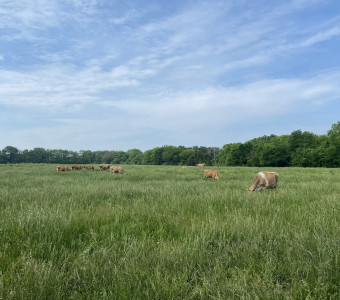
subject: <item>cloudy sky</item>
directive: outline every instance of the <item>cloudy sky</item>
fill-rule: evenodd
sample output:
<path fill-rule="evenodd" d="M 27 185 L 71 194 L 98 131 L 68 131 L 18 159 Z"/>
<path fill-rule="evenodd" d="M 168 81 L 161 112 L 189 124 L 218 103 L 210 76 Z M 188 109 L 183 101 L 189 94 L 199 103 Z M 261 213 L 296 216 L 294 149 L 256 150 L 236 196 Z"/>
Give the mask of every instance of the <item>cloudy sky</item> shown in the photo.
<path fill-rule="evenodd" d="M 126 150 L 134 148 L 145 150 L 164 145 L 205 146 L 220 146 L 234 142 L 243 142 L 259 136 L 289 134 L 297 128 L 324 135 L 340 118 L 340 2 L 332 0 L 207 0 L 203 1 L 183 0 L 0 0 L 0 149 L 10 145 L 22 150 L 42 147 L 47 149 L 90 150 Z"/>

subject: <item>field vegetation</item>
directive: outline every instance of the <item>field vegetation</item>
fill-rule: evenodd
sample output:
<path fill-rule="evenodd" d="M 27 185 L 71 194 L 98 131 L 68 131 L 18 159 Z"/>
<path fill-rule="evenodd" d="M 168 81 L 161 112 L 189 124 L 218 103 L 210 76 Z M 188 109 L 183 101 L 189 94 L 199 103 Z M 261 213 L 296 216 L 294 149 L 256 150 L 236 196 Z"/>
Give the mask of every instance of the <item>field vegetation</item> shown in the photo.
<path fill-rule="evenodd" d="M 246 191 L 258 171 L 265 170 L 255 167 L 218 167 L 220 180 L 203 178 L 203 168 L 193 167 L 181 168 L 174 166 L 124 166 L 126 173 L 122 175 L 99 170 L 97 164 L 94 171 L 56 172 L 55 164 L 7 164 L 0 167 L 0 299 L 339 299 L 340 269 L 339 261 L 340 247 L 340 169 L 284 168 L 266 168 L 279 173 L 279 186 L 277 191 L 269 190 L 248 195 Z"/>

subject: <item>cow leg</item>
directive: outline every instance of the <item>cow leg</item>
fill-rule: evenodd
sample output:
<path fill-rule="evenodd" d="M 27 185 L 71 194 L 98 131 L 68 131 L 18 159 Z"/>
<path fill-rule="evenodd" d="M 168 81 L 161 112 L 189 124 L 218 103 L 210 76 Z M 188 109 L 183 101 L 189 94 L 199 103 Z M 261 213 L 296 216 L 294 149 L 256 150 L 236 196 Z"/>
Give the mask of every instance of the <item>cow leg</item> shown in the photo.
<path fill-rule="evenodd" d="M 260 191 L 266 188 L 262 186 L 257 186 L 255 189 L 255 191 Z"/>

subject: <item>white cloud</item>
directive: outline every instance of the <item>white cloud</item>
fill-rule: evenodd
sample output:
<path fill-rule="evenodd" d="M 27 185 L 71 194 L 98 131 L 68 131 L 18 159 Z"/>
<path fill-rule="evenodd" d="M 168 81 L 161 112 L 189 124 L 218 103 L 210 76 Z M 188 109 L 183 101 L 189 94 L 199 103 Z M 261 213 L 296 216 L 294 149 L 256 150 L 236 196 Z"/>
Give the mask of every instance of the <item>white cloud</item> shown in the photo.
<path fill-rule="evenodd" d="M 35 138 L 26 140 L 45 140 L 52 144 L 53 140 L 49 136 L 73 145 L 72 136 L 77 136 L 77 143 L 82 144 L 91 132 L 96 144 L 104 145 L 105 138 L 120 141 L 123 148 L 127 143 L 124 137 L 138 140 L 138 136 L 143 136 L 146 143 L 155 143 L 150 136 L 159 134 L 169 137 L 168 144 L 176 137 L 186 137 L 196 144 L 202 136 L 221 136 L 224 129 L 246 120 L 289 114 L 339 99 L 340 72 L 327 73 L 329 66 L 312 68 L 312 63 L 308 63 L 308 71 L 297 72 L 295 56 L 305 54 L 316 44 L 320 49 L 325 41 L 336 40 L 340 34 L 337 16 L 320 18 L 320 22 L 304 23 L 299 18 L 299 13 L 320 1 L 299 0 L 261 5 L 256 2 L 249 3 L 230 1 L 194 2 L 188 1 L 168 11 L 162 10 L 162 4 L 150 4 L 132 8 L 128 5 L 118 10 L 100 10 L 105 2 L 90 0 L 64 0 L 13 1 L 5 0 L 0 2 L 0 28 L 3 34 L 1 40 L 9 50 L 0 50 L 0 105 L 44 112 L 56 121 L 53 128 L 42 124 L 31 129 L 16 131 L 18 141 L 27 136 Z M 86 120 L 91 114 L 94 105 L 100 111 L 123 114 L 113 118 L 106 116 L 98 120 Z M 291 65 L 285 75 L 279 71 L 285 68 L 279 58 L 286 59 Z M 57 113 L 66 113 L 65 119 L 54 119 Z M 22 39 L 20 48 L 13 39 Z M 313 77 L 307 74 L 322 74 Z M 104 128 L 115 128 L 110 132 Z"/>
<path fill-rule="evenodd" d="M 0 28 L 10 28 L 19 30 L 30 29 L 39 29 L 43 26 L 56 26 L 58 23 L 59 14 L 60 10 L 58 6 L 57 1 L 43 0 L 31 1 L 17 1 L 3 0 L 0 4 Z"/>
<path fill-rule="evenodd" d="M 147 70 L 134 69 L 127 66 L 119 66 L 109 71 L 105 72 L 93 65 L 85 69 L 79 69 L 69 66 L 51 65 L 31 72 L 5 71 L 0 71 L 0 104 L 27 106 L 40 106 L 53 108 L 60 107 L 71 104 L 83 104 L 96 102 L 105 91 L 114 91 L 120 88 L 125 88 L 138 86 L 140 80 L 149 75 Z"/>
<path fill-rule="evenodd" d="M 338 84 L 340 77 L 340 73 L 334 73 L 307 79 L 294 79 L 266 80 L 229 88 L 209 88 L 192 92 L 181 92 L 164 95 L 160 98 L 156 95 L 150 99 L 140 100 L 142 99 L 119 102 L 114 104 L 129 115 L 132 121 L 141 123 L 144 119 L 144 126 L 154 129 L 160 129 L 178 133 L 182 131 L 194 132 L 212 124 L 216 127 L 234 125 L 253 117 L 262 118 L 276 116 L 298 112 L 308 107 L 312 109 L 316 103 L 323 104 L 340 98 L 340 88 Z"/>
<path fill-rule="evenodd" d="M 140 11 L 139 13 L 136 9 L 132 9 L 127 12 L 122 16 L 116 17 L 112 17 L 109 21 L 115 24 L 119 25 L 123 25 L 130 22 L 130 21 L 135 19 L 136 18 L 140 16 Z"/>
<path fill-rule="evenodd" d="M 38 146 L 79 150 L 84 149 L 121 149 L 125 150 L 138 147 L 143 150 L 166 144 L 199 145 L 207 145 L 220 146 L 227 141 L 225 135 L 229 128 L 234 128 L 252 119 L 260 123 L 267 118 L 276 118 L 295 113 L 310 111 L 314 111 L 330 102 L 340 100 L 340 88 L 338 84 L 340 77 L 340 73 L 331 73 L 307 79 L 292 79 L 264 80 L 248 84 L 226 88 L 220 88 L 212 87 L 196 91 L 164 92 L 123 101 L 98 101 L 96 105 L 89 100 L 87 91 L 70 98 L 65 98 L 62 106 L 51 111 L 45 111 L 46 117 L 53 120 L 53 126 L 37 125 L 32 128 L 11 130 L 10 134 L 0 132 L 0 139 L 9 144 L 17 145 L 14 141 L 20 141 L 20 148 L 31 148 Z M 87 104 L 83 104 L 81 108 L 70 109 L 70 105 L 75 105 L 75 98 L 83 98 Z M 68 112 L 76 112 L 72 117 L 67 116 Z"/>
<path fill-rule="evenodd" d="M 332 39 L 332 38 L 340 36 L 340 26 L 335 26 L 322 32 L 320 32 L 312 36 L 305 40 L 300 43 L 300 46 L 305 47 L 306 47 L 322 42 Z"/>

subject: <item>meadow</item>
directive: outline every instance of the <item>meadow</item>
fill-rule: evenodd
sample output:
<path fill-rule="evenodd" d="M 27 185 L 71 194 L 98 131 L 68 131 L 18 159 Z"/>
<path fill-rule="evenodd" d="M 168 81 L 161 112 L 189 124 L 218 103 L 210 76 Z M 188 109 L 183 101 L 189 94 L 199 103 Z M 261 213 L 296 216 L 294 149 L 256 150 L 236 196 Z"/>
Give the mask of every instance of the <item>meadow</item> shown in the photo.
<path fill-rule="evenodd" d="M 97 164 L 94 171 L 56 172 L 56 164 L 13 164 L 0 166 L 0 299 L 339 299 L 340 275 L 340 169 L 308 168 L 266 168 L 232 167 L 215 168 L 219 173 L 220 180 L 203 178 L 203 168 L 189 167 L 183 169 L 173 166 L 124 166 L 126 173 L 122 175 L 99 170 Z M 246 191 L 251 184 L 256 173 L 262 170 L 279 172 L 278 191 L 270 190 L 248 195 Z"/>

